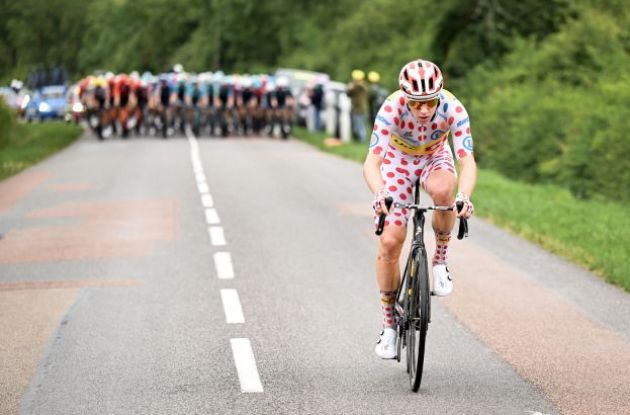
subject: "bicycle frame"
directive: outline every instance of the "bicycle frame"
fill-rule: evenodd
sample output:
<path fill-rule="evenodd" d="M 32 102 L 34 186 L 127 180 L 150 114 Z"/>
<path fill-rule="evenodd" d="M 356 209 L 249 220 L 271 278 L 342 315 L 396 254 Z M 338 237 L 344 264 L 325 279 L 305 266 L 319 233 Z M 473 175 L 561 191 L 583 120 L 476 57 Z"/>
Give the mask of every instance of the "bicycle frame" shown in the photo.
<path fill-rule="evenodd" d="M 426 219 L 425 216 L 427 209 L 414 209 L 413 222 L 413 238 L 411 244 L 411 248 L 410 253 L 415 252 L 415 249 L 423 249 L 426 257 L 426 250 L 424 242 L 424 227 Z M 419 187 L 416 183 L 414 198 L 414 204 L 418 205 L 419 203 L 420 192 Z"/>
<path fill-rule="evenodd" d="M 394 308 L 395 319 L 398 330 L 397 352 L 396 359 L 401 361 L 402 347 L 407 349 L 407 369 L 410 379 L 412 391 L 417 392 L 421 385 L 426 341 L 426 336 L 431 318 L 431 298 L 433 294 L 430 289 L 427 253 L 424 238 L 425 213 L 430 210 L 446 212 L 455 210 L 452 206 L 424 206 L 419 204 L 420 192 L 420 185 L 416 182 L 415 186 L 414 203 L 410 204 L 397 203 L 392 206 L 393 198 L 389 197 L 384 200 L 388 210 L 392 207 L 413 210 L 413 234 L 410 249 L 401 281 L 396 296 Z M 467 236 L 468 229 L 466 219 L 460 218 L 458 240 Z M 380 236 L 383 232 L 386 214 L 381 212 L 375 234 Z M 464 203 L 458 201 L 456 205 L 459 212 L 462 208 Z"/>

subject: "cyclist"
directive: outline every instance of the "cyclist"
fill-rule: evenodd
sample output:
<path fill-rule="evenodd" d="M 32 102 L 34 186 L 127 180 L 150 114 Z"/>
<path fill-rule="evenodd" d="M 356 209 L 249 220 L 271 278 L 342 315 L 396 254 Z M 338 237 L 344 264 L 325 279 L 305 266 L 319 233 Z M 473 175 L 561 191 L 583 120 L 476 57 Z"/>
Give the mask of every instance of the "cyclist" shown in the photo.
<path fill-rule="evenodd" d="M 242 88 L 240 96 L 242 106 L 240 118 L 241 127 L 244 135 L 249 135 L 254 133 L 255 125 L 255 120 L 257 109 L 257 102 L 255 92 L 253 85 L 252 76 L 246 75 L 243 79 L 242 84 Z"/>
<path fill-rule="evenodd" d="M 276 84 L 275 92 L 271 96 L 271 104 L 274 115 L 272 119 L 272 134 L 273 136 L 274 123 L 273 119 L 280 123 L 282 137 L 285 139 L 291 135 L 293 123 L 293 116 L 295 101 L 290 89 L 289 88 L 289 80 L 285 77 L 278 77 Z"/>
<path fill-rule="evenodd" d="M 111 123 L 114 134 L 117 132 L 117 125 L 116 121 L 118 117 L 118 108 L 116 102 L 115 94 L 116 88 L 116 75 L 112 72 L 106 72 L 105 77 L 107 84 L 109 103 L 108 107 L 109 109 L 109 114 L 108 118 L 112 121 Z"/>
<path fill-rule="evenodd" d="M 234 84 L 232 75 L 222 76 L 218 77 L 218 99 L 217 104 L 221 129 L 221 136 L 225 138 L 233 131 L 234 116 L 233 116 L 235 100 L 234 97 Z"/>
<path fill-rule="evenodd" d="M 206 93 L 203 85 L 200 86 L 197 75 L 192 74 L 190 76 L 185 95 L 185 102 L 187 110 L 187 119 L 188 125 L 190 125 L 195 135 L 199 135 L 201 126 L 203 122 L 203 114 L 202 101 Z"/>
<path fill-rule="evenodd" d="M 263 101 L 265 93 L 264 86 L 262 82 L 262 76 L 257 75 L 252 78 L 252 92 L 253 90 L 252 106 L 254 109 L 254 114 L 253 131 L 255 135 L 259 135 L 264 126 L 265 114 L 265 110 L 263 107 Z"/>
<path fill-rule="evenodd" d="M 176 82 L 175 87 L 171 89 L 171 103 L 173 104 L 174 112 L 174 119 L 179 131 L 183 136 L 185 134 L 186 120 L 186 108 L 185 99 L 187 87 L 187 83 L 188 75 L 183 72 L 178 72 L 175 74 Z"/>
<path fill-rule="evenodd" d="M 129 117 L 135 107 L 136 100 L 134 91 L 132 88 L 132 81 L 130 77 L 124 73 L 117 76 L 116 75 L 114 89 L 114 102 L 117 109 L 117 118 L 121 128 L 121 136 L 126 139 L 129 131 L 128 124 Z"/>
<path fill-rule="evenodd" d="M 216 115 L 214 106 L 215 96 L 213 78 L 212 72 L 204 72 L 199 75 L 200 89 L 204 92 L 199 103 L 202 109 L 202 119 L 204 119 L 207 124 L 207 129 L 209 136 L 213 136 L 216 122 Z"/>
<path fill-rule="evenodd" d="M 390 195 L 396 203 L 409 203 L 413 201 L 412 192 L 417 179 L 436 205 L 454 206 L 456 200 L 464 202 L 461 212 L 434 212 L 432 221 L 436 242 L 436 249 L 432 260 L 433 290 L 436 295 L 443 296 L 452 293 L 453 285 L 447 265 L 448 245 L 456 216 L 469 218 L 475 210 L 470 199 L 476 180 L 476 167 L 469 119 L 465 108 L 455 96 L 443 88 L 443 77 L 439 68 L 432 62 L 418 59 L 407 63 L 399 73 L 399 90 L 389 96 L 378 112 L 371 138 L 370 149 L 364 164 L 364 176 L 369 188 L 374 194 L 375 223 L 381 213 L 387 213 L 384 230 L 379 240 L 376 270 L 383 314 L 383 328 L 374 350 L 380 358 L 396 358 L 396 331 L 393 311 L 396 292 L 400 283 L 399 257 L 406 234 L 406 226 L 409 213 L 406 208 L 399 211 L 387 208 L 384 201 Z M 458 181 L 448 137 L 451 132 L 456 156 L 461 174 Z M 452 198 L 457 187 L 457 196 Z"/>
<path fill-rule="evenodd" d="M 145 112 L 148 101 L 147 84 L 140 78 L 138 72 L 131 73 L 131 81 L 130 83 L 133 99 L 131 103 L 130 112 L 130 116 L 135 118 L 135 132 L 138 136 L 142 134 L 143 125 L 145 121 Z"/>

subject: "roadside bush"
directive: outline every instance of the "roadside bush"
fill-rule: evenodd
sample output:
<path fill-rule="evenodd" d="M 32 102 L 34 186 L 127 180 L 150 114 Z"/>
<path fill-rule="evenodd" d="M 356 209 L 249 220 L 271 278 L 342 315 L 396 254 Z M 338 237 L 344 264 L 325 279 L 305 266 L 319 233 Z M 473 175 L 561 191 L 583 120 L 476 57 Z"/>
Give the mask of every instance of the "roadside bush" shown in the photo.
<path fill-rule="evenodd" d="M 620 22 L 622 18 L 590 10 L 577 19 L 570 20 L 560 32 L 549 36 L 542 42 L 524 39 L 516 40 L 514 50 L 506 56 L 500 68 L 493 68 L 487 64 L 471 70 L 465 79 L 455 82 L 454 91 L 461 96 L 471 115 L 476 153 L 481 165 L 499 170 L 511 178 L 534 182 L 550 182 L 566 186 L 578 197 L 587 198 L 600 195 L 615 200 L 630 200 L 630 162 L 625 155 L 630 154 L 630 141 L 627 137 L 627 110 L 630 106 L 630 43 Z"/>
<path fill-rule="evenodd" d="M 596 97 L 592 98 L 585 94 L 582 98 L 586 101 L 594 100 L 597 104 L 586 116 L 573 118 L 565 151 L 560 163 L 560 182 L 568 186 L 571 191 L 578 196 L 585 198 L 602 195 L 612 200 L 630 201 L 630 158 L 630 139 L 628 139 L 628 108 L 630 108 L 630 77 L 615 83 L 604 83 Z"/>

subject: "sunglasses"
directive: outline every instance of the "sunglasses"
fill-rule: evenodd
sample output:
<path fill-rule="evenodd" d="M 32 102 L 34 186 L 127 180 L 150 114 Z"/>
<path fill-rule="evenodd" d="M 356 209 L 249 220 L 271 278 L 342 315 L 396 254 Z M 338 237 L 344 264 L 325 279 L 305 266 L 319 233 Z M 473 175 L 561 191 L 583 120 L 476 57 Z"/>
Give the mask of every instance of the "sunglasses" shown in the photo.
<path fill-rule="evenodd" d="M 407 100 L 407 104 L 408 104 L 410 108 L 418 110 L 419 109 L 424 105 L 428 105 L 429 108 L 433 108 L 438 105 L 439 99 L 435 98 L 431 100 L 420 101 L 412 100 Z"/>

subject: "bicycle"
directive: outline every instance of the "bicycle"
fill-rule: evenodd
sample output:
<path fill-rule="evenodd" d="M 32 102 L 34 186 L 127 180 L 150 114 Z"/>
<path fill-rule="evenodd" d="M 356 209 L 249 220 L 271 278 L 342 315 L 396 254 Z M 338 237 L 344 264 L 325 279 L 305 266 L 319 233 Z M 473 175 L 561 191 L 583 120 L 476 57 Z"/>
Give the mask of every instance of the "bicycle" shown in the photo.
<path fill-rule="evenodd" d="M 400 285 L 397 292 L 394 310 L 397 333 L 397 353 L 396 360 L 400 363 L 402 350 L 406 348 L 406 355 L 407 371 L 409 375 L 411 388 L 415 393 L 419 390 L 422 378 L 426 340 L 426 336 L 431 318 L 431 294 L 429 280 L 427 255 L 424 240 L 424 233 L 425 215 L 429 210 L 440 211 L 453 211 L 451 206 L 427 206 L 419 204 L 420 192 L 420 187 L 417 182 L 415 187 L 413 204 L 393 204 L 395 208 L 409 209 L 414 211 L 413 220 L 413 238 L 411 242 L 411 247 Z M 460 218 L 459 227 L 457 238 L 460 240 L 468 236 L 468 225 L 466 219 Z M 375 235 L 380 235 L 383 230 L 386 215 L 381 213 Z M 388 211 L 392 205 L 393 199 L 389 196 L 386 200 L 386 204 Z M 459 212 L 463 207 L 463 202 L 457 202 L 456 206 Z"/>

